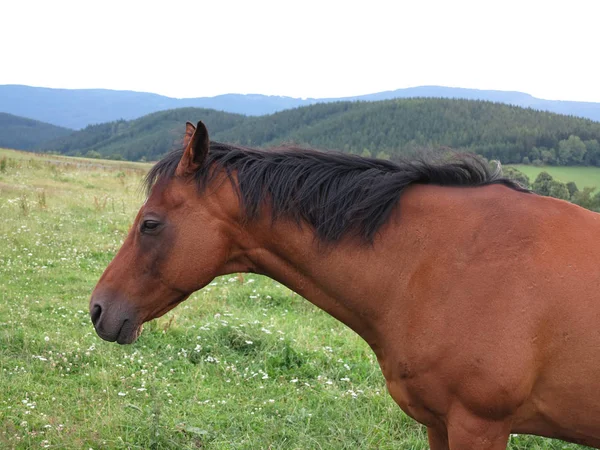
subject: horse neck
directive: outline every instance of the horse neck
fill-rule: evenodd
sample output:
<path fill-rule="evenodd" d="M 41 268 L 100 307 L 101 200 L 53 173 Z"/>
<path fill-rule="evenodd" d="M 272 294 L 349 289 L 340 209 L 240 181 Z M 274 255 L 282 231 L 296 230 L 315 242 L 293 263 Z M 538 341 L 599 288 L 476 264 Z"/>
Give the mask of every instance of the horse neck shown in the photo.
<path fill-rule="evenodd" d="M 294 222 L 280 218 L 273 223 L 269 215 L 264 217 L 244 227 L 244 232 L 239 234 L 238 249 L 235 259 L 248 271 L 266 275 L 285 285 L 347 325 L 364 338 L 373 348 L 377 347 L 374 325 L 380 314 L 376 305 L 367 301 L 377 295 L 374 289 L 382 289 L 378 275 L 366 269 L 372 256 L 373 248 L 368 244 L 359 243 L 353 239 L 345 239 L 338 243 L 324 244 L 316 238 L 311 228 L 307 225 L 299 226 Z"/>

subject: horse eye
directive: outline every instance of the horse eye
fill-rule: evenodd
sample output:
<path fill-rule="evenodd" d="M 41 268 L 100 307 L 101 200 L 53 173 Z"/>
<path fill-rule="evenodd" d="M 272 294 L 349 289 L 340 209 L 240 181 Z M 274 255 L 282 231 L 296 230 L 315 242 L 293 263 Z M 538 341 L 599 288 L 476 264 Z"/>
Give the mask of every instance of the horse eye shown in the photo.
<path fill-rule="evenodd" d="M 144 220 L 142 223 L 140 230 L 143 233 L 148 233 L 157 230 L 161 223 L 155 220 Z"/>

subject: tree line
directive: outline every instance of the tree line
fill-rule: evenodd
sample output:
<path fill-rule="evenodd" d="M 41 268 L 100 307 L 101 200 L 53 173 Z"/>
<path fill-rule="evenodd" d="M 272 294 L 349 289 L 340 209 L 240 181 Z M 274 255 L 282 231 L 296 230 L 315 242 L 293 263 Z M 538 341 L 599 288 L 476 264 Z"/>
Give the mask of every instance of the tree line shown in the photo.
<path fill-rule="evenodd" d="M 213 140 L 257 147 L 267 147 L 289 142 L 324 149 L 336 149 L 356 154 L 384 158 L 409 157 L 428 149 L 432 151 L 445 147 L 476 153 L 488 159 L 500 160 L 505 164 L 521 163 L 543 165 L 600 165 L 600 123 L 585 119 L 484 101 L 449 99 L 415 98 L 368 102 L 359 101 L 317 104 L 283 111 L 265 116 L 251 117 L 198 108 L 185 108 L 154 113 L 132 121 L 119 121 L 90 126 L 69 136 L 40 145 L 39 150 L 52 150 L 68 154 L 93 155 L 134 160 L 156 160 L 173 148 L 183 134 L 185 121 L 204 120 Z"/>

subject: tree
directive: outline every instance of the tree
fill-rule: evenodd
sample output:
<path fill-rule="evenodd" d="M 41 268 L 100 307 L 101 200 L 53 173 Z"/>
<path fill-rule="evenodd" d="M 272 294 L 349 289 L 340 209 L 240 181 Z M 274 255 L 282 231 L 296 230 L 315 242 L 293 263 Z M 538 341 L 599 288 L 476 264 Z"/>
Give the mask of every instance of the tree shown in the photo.
<path fill-rule="evenodd" d="M 531 188 L 538 194 L 548 196 L 550 187 L 550 182 L 553 181 L 553 177 L 548 173 L 546 171 L 542 171 L 536 178 Z"/>
<path fill-rule="evenodd" d="M 543 149 L 545 150 L 541 150 L 541 159 L 544 165 L 553 165 L 557 163 L 556 151 L 553 149 Z"/>
<path fill-rule="evenodd" d="M 589 165 L 600 166 L 600 143 L 595 139 L 591 140 L 584 141 L 586 148 L 586 153 L 584 159 L 584 164 Z"/>
<path fill-rule="evenodd" d="M 530 184 L 530 181 L 528 176 L 519 170 L 512 167 L 504 167 L 503 170 L 503 174 L 508 178 L 512 180 L 516 181 L 525 188 L 529 188 Z"/>
<path fill-rule="evenodd" d="M 578 136 L 570 135 L 568 139 L 559 141 L 558 159 L 562 165 L 569 165 L 573 164 L 578 165 L 583 164 L 584 158 L 586 151 L 586 146 L 582 140 Z"/>
<path fill-rule="evenodd" d="M 566 183 L 566 186 L 569 192 L 569 198 L 573 198 L 574 194 L 578 192 L 579 190 L 576 184 L 576 183 L 571 181 L 571 182 Z"/>
<path fill-rule="evenodd" d="M 567 200 L 570 198 L 569 191 L 566 184 L 554 179 L 551 175 L 544 171 L 541 171 L 532 185 L 533 191 L 541 195 L 548 196 L 560 199 Z"/>
<path fill-rule="evenodd" d="M 90 158 L 94 158 L 98 159 L 103 157 L 102 156 L 98 151 L 93 150 L 89 150 L 85 155 L 85 157 Z"/>
<path fill-rule="evenodd" d="M 540 148 L 534 147 L 529 151 L 528 157 L 531 161 L 540 160 L 541 160 L 541 150 L 547 150 L 543 147 Z"/>
<path fill-rule="evenodd" d="M 564 200 L 569 200 L 570 197 L 568 188 L 567 188 L 566 184 L 556 180 L 552 180 L 549 185 L 549 196 L 552 197 Z"/>
<path fill-rule="evenodd" d="M 585 208 L 592 210 L 596 210 L 600 209 L 600 197 L 597 193 L 595 196 L 592 195 L 596 188 L 594 187 L 586 187 L 581 191 L 579 191 L 574 194 L 571 200 L 574 203 Z"/>
<path fill-rule="evenodd" d="M 591 209 L 600 212 L 600 192 L 599 192 L 595 194 L 593 198 L 594 202 Z"/>

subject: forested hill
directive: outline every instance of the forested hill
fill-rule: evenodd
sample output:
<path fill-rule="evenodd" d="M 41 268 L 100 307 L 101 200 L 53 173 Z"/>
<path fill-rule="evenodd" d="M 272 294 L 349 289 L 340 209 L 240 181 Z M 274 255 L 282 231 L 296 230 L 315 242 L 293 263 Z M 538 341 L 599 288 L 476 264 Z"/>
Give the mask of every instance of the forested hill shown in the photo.
<path fill-rule="evenodd" d="M 180 108 L 150 114 L 131 121 L 120 120 L 96 125 L 91 125 L 70 135 L 44 143 L 38 146 L 38 150 L 55 151 L 69 155 L 82 155 L 117 159 L 140 160 L 155 160 L 173 148 L 176 143 L 182 140 L 186 121 L 196 122 L 201 119 L 205 122 L 211 133 L 215 134 L 225 130 L 234 128 L 246 120 L 246 116 L 199 108 Z"/>
<path fill-rule="evenodd" d="M 402 156 L 424 148 L 451 147 L 455 149 L 475 152 L 491 159 L 499 159 L 505 163 L 531 163 L 600 165 L 600 123 L 589 120 L 483 101 L 415 98 L 373 102 L 340 102 L 320 104 L 289 110 L 266 116 L 248 117 L 209 110 L 186 108 L 155 113 L 133 121 L 119 121 L 90 127 L 44 146 L 45 150 L 55 150 L 69 154 L 93 152 L 104 157 L 123 157 L 127 159 L 156 159 L 168 151 L 183 132 L 185 121 L 203 120 L 208 126 L 212 139 L 252 146 L 268 146 L 290 141 L 303 145 L 382 157 Z"/>
<path fill-rule="evenodd" d="M 30 150 L 36 147 L 39 143 L 71 134 L 73 130 L 38 121 L 0 112 L 0 147 L 12 148 L 26 150 Z"/>

